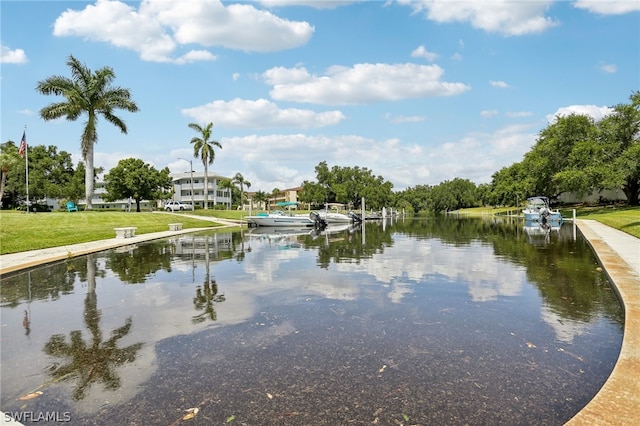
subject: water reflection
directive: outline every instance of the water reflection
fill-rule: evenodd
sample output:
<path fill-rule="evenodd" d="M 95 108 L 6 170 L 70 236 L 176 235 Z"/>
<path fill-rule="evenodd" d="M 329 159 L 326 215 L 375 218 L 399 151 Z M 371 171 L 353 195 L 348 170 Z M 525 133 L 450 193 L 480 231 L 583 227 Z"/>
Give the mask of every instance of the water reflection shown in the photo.
<path fill-rule="evenodd" d="M 222 424 L 231 414 L 246 424 L 272 423 L 299 424 L 358 422 L 392 424 L 408 415 L 413 423 L 498 423 L 521 419 L 523 423 L 560 424 L 581 408 L 601 386 L 615 362 L 621 342 L 622 311 L 586 242 L 571 235 L 570 227 L 551 232 L 543 245 L 533 243 L 520 222 L 469 220 L 398 220 L 313 232 L 265 234 L 260 230 L 187 235 L 78 258 L 6 277 L 0 281 L 2 325 L 2 411 L 69 409 L 77 422 L 165 424 L 184 408 L 201 406 L 207 423 Z M 44 395 L 23 402 L 17 398 L 39 388 Z"/>

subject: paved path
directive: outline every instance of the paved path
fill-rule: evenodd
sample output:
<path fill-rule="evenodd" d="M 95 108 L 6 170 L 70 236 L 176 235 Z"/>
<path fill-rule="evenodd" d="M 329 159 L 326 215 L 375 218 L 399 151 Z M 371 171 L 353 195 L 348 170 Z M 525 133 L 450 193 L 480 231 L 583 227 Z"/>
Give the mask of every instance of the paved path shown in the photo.
<path fill-rule="evenodd" d="M 578 227 L 593 249 L 615 287 L 624 307 L 625 313 L 624 336 L 619 358 L 610 376 L 602 388 L 589 404 L 568 422 L 569 426 L 616 425 L 634 425 L 640 423 L 640 239 L 592 220 L 576 220 Z M 146 234 L 124 239 L 110 239 L 61 247 L 0 256 L 0 274 L 21 269 L 40 264 L 64 259 L 71 255 L 75 256 L 108 249 L 143 241 L 204 230 L 212 228 L 195 228 L 181 231 L 169 231 Z M 240 223 L 211 218 L 209 220 L 229 226 L 238 226 Z M 195 218 L 203 219 L 202 215 Z"/>
<path fill-rule="evenodd" d="M 612 282 L 623 304 L 625 315 L 623 342 L 618 360 L 610 376 L 596 396 L 575 416 L 566 424 L 571 426 L 584 425 L 640 425 L 640 239 L 592 220 L 577 220 L 578 227 L 593 249 Z"/>

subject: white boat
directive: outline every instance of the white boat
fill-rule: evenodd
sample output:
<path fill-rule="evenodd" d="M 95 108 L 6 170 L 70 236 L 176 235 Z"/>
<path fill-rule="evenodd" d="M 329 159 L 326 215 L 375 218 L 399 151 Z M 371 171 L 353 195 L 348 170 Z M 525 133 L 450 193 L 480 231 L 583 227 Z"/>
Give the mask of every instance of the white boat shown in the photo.
<path fill-rule="evenodd" d="M 283 227 L 306 227 L 310 228 L 326 226 L 326 223 L 313 212 L 308 215 L 295 215 L 279 210 L 275 210 L 268 213 L 260 213 L 254 216 L 247 216 L 245 218 L 250 226 Z"/>
<path fill-rule="evenodd" d="M 528 197 L 526 208 L 522 210 L 524 215 L 525 221 L 537 223 L 550 222 L 562 222 L 562 214 L 557 210 L 552 210 L 550 207 L 548 198 L 544 196 Z"/>
<path fill-rule="evenodd" d="M 361 221 L 360 217 L 356 214 L 352 212 L 345 214 L 337 212 L 328 211 L 324 210 L 325 211 L 318 211 L 316 212 L 321 219 L 325 220 L 327 224 L 336 224 L 345 223 L 347 224 Z"/>

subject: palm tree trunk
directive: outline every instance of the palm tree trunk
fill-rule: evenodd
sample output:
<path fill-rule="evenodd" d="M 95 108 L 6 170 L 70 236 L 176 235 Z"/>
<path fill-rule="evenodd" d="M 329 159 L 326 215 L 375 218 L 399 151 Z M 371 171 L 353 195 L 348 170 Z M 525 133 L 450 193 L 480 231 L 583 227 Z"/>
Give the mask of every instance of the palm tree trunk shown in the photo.
<path fill-rule="evenodd" d="M 2 176 L 0 182 L 0 208 L 4 207 L 3 206 L 1 201 L 4 195 L 6 183 L 6 180 L 8 169 L 3 169 L 2 172 Z"/>
<path fill-rule="evenodd" d="M 92 200 L 94 180 L 94 145 L 91 141 L 87 147 L 86 155 L 85 160 L 86 165 L 85 172 L 85 184 L 86 210 L 92 210 Z"/>
<path fill-rule="evenodd" d="M 204 163 L 204 210 L 208 209 L 208 169 L 206 161 Z"/>

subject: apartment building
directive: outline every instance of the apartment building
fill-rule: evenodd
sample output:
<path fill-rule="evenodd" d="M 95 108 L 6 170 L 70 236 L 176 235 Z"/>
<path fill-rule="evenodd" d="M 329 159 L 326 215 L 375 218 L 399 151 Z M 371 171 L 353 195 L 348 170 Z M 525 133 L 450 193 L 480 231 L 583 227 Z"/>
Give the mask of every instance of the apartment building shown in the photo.
<path fill-rule="evenodd" d="M 196 208 L 204 208 L 204 172 L 193 172 L 193 174 L 187 172 L 172 174 L 174 194 L 172 200 L 177 201 L 181 201 L 189 204 L 193 203 Z M 219 188 L 220 180 L 225 179 L 223 176 L 208 174 L 208 200 L 209 208 L 216 206 L 231 207 L 232 202 L 230 188 Z M 94 191 L 92 199 L 92 203 L 93 209 L 111 209 L 126 210 L 135 209 L 135 202 L 124 199 L 111 202 L 106 202 L 102 197 L 106 192 L 105 183 L 99 180 L 94 186 Z M 158 203 L 153 200 L 143 200 L 140 204 L 141 210 L 148 210 L 156 208 L 163 208 L 165 202 Z M 78 204 L 82 209 L 87 204 L 84 200 L 80 200 Z"/>
<path fill-rule="evenodd" d="M 205 192 L 204 183 L 204 172 L 186 172 L 184 173 L 172 173 L 174 195 L 172 199 L 175 201 L 181 201 L 189 204 L 193 203 L 196 208 L 204 208 L 204 196 Z M 232 203 L 232 191 L 228 188 L 220 188 L 220 181 L 227 178 L 216 174 L 208 173 L 208 189 L 207 187 L 209 209 L 215 206 L 220 206 L 231 207 Z"/>

